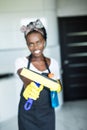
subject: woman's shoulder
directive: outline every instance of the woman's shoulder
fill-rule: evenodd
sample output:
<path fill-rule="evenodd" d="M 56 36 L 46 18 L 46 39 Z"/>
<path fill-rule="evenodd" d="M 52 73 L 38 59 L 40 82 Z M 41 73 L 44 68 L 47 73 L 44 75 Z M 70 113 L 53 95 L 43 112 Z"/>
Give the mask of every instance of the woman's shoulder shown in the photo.
<path fill-rule="evenodd" d="M 17 69 L 22 68 L 27 66 L 28 60 L 26 57 L 18 57 L 15 61 L 15 66 Z"/>
<path fill-rule="evenodd" d="M 47 58 L 47 62 L 49 66 L 50 67 L 52 68 L 55 67 L 53 68 L 58 67 L 58 63 L 57 60 L 51 57 L 49 59 L 47 56 L 46 60 Z"/>
<path fill-rule="evenodd" d="M 50 58 L 51 64 L 58 64 L 58 61 L 55 59 L 54 58 Z"/>

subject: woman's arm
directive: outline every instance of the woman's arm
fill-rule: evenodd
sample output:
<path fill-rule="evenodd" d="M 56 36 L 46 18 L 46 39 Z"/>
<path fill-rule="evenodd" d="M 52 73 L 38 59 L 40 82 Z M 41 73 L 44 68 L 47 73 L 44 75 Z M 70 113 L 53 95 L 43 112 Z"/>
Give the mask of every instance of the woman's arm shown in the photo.
<path fill-rule="evenodd" d="M 31 80 L 28 79 L 20 75 L 21 72 L 23 68 L 19 68 L 21 69 L 18 69 L 17 73 L 22 81 L 23 81 L 24 85 L 25 89 L 27 85 L 31 83 Z"/>

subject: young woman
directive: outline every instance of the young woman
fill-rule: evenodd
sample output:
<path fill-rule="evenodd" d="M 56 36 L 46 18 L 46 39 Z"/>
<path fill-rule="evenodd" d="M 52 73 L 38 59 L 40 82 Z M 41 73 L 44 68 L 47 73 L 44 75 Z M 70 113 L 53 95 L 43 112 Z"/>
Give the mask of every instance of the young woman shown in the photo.
<path fill-rule="evenodd" d="M 48 88 L 44 87 L 41 88 L 41 92 L 40 90 L 34 99 L 32 95 L 32 99 L 34 100 L 34 101 L 30 110 L 26 111 L 24 108 L 24 106 L 26 102 L 26 100 L 23 95 L 24 90 L 26 89 L 28 85 L 30 85 L 32 81 L 21 76 L 20 74 L 23 68 L 25 67 L 28 69 L 30 69 L 42 75 L 44 75 L 48 76 L 49 73 L 53 73 L 56 79 L 58 79 L 60 78 L 59 74 L 59 70 L 57 61 L 55 59 L 46 57 L 43 53 L 45 46 L 46 48 L 47 35 L 46 30 L 42 23 L 39 19 L 35 20 L 37 21 L 31 22 L 26 26 L 22 26 L 21 30 L 25 33 L 24 34 L 26 42 L 28 48 L 31 53 L 29 56 L 25 57 L 18 58 L 16 61 L 16 70 L 19 76 L 23 82 L 23 85 L 20 98 L 18 116 L 18 122 L 19 130 L 55 130 L 55 115 L 54 108 L 52 108 L 51 104 L 50 91 Z M 36 91 L 37 91 L 32 85 L 32 90 L 30 90 L 31 95 Z M 29 97 L 30 99 L 31 97 L 31 96 Z"/>

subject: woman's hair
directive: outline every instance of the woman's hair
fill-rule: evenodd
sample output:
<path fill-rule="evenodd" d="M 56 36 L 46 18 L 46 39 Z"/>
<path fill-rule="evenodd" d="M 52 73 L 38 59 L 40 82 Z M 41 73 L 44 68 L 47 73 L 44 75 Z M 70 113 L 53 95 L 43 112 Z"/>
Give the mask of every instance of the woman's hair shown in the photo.
<path fill-rule="evenodd" d="M 35 20 L 37 21 L 31 22 L 26 26 L 23 25 L 21 28 L 21 30 L 24 34 L 25 38 L 30 34 L 34 32 L 37 32 L 41 34 L 45 40 L 46 42 L 47 38 L 47 35 L 46 30 L 42 23 L 39 19 Z"/>

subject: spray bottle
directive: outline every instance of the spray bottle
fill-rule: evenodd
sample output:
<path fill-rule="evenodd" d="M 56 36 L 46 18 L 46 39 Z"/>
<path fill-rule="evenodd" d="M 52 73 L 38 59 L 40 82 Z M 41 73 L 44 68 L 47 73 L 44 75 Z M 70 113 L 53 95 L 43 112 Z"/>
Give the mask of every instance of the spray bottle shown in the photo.
<path fill-rule="evenodd" d="M 50 91 L 51 103 L 52 107 L 54 108 L 59 106 L 58 95 L 57 91 L 52 91 L 54 90 Z M 54 79 L 54 74 L 53 73 L 49 73 L 48 76 L 49 78 Z"/>

